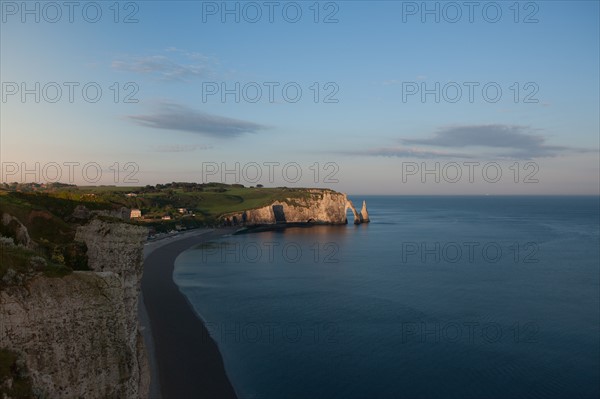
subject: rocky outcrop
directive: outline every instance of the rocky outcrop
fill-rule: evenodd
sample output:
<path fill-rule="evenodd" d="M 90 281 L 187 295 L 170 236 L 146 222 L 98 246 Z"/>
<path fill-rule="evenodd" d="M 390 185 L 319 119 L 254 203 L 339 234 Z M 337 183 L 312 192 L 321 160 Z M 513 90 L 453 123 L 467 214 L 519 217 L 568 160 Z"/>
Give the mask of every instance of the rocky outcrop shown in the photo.
<path fill-rule="evenodd" d="M 137 305 L 142 267 L 142 252 L 147 233 L 145 228 L 119 223 L 109 223 L 93 219 L 88 225 L 78 227 L 76 239 L 86 243 L 88 250 L 88 265 L 92 271 L 81 271 L 59 278 L 50 278 L 39 274 L 22 285 L 4 287 L 0 292 L 0 346 L 16 352 L 25 360 L 36 396 L 44 398 L 136 398 L 148 396 L 149 376 L 146 353 L 138 326 Z"/>
<path fill-rule="evenodd" d="M 346 214 L 346 210 L 349 209 L 352 211 L 354 218 L 354 224 L 358 224 L 362 223 L 362 219 L 360 214 L 357 211 L 355 207 L 352 202 L 348 198 L 346 201 L 345 211 L 344 211 Z"/>
<path fill-rule="evenodd" d="M 307 189 L 302 191 L 303 196 L 296 196 L 273 202 L 272 204 L 262 207 L 239 212 L 230 213 L 220 217 L 226 225 L 240 225 L 245 226 L 294 223 L 337 224 L 348 224 L 347 209 L 351 210 L 354 216 L 354 223 L 359 224 L 363 222 L 361 214 L 357 212 L 354 206 L 345 194 L 330 190 L 318 189 Z M 366 204 L 363 204 L 365 213 L 366 214 Z"/>
<path fill-rule="evenodd" d="M 370 221 L 365 199 L 364 201 L 363 199 L 363 203 L 360 215 L 363 223 L 367 223 L 370 222 Z"/>
<path fill-rule="evenodd" d="M 21 245 L 29 249 L 35 249 L 37 246 L 34 241 L 30 237 L 28 231 L 26 227 L 20 220 L 13 216 L 7 213 L 2 213 L 1 223 L 6 229 L 10 230 L 11 234 L 14 238 L 16 244 Z"/>
<path fill-rule="evenodd" d="M 354 216 L 354 224 L 356 224 L 369 223 L 370 221 L 368 213 L 366 206 L 366 201 L 363 200 L 363 203 L 362 208 L 360 213 L 357 211 L 352 202 L 353 201 L 347 200 L 346 209 L 351 209 L 352 212 Z"/>
<path fill-rule="evenodd" d="M 119 209 L 111 210 L 90 210 L 83 205 L 78 205 L 74 210 L 71 216 L 71 219 L 78 219 L 82 220 L 89 219 L 95 215 L 108 217 L 120 219 L 126 221 L 130 219 L 131 210 L 125 207 L 120 207 Z"/>

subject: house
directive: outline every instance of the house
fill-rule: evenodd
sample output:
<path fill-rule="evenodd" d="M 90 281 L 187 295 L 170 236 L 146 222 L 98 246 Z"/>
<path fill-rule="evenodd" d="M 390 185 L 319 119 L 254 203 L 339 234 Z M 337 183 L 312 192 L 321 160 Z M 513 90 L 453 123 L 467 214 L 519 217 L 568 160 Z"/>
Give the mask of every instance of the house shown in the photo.
<path fill-rule="evenodd" d="M 140 218 L 142 216 L 141 211 L 140 209 L 131 209 L 130 213 L 130 217 L 131 219 L 136 218 Z"/>
<path fill-rule="evenodd" d="M 164 216 L 163 215 L 161 219 L 164 220 L 171 220 L 171 216 L 167 215 Z"/>
<path fill-rule="evenodd" d="M 129 197 L 137 197 L 137 194 L 132 192 L 131 193 L 127 193 L 126 196 Z"/>
<path fill-rule="evenodd" d="M 185 208 L 178 208 L 178 212 L 181 214 L 185 214 L 188 213 L 187 209 Z"/>

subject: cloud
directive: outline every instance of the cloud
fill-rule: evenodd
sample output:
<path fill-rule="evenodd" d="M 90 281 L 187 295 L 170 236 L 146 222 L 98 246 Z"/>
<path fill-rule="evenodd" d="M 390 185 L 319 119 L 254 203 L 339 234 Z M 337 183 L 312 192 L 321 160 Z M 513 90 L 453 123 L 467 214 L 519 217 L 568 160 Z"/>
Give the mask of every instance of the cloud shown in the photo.
<path fill-rule="evenodd" d="M 169 57 L 162 55 L 136 56 L 129 56 L 122 59 L 113 61 L 111 67 L 116 70 L 158 76 L 161 80 L 177 81 L 175 80 L 186 81 L 192 79 L 213 77 L 215 73 L 214 71 L 218 62 L 213 58 L 205 56 L 199 53 L 188 52 L 174 48 L 169 48 L 165 51 L 169 53 Z"/>
<path fill-rule="evenodd" d="M 432 138 L 420 139 L 403 139 L 401 142 L 444 147 L 467 147 L 478 146 L 512 148 L 515 147 L 537 147 L 543 144 L 545 138 L 529 134 L 524 132 L 528 128 L 520 126 L 497 125 L 479 125 L 448 127 L 441 129 L 435 133 Z"/>
<path fill-rule="evenodd" d="M 375 148 L 358 151 L 347 151 L 342 153 L 346 155 L 355 155 L 378 156 L 390 157 L 407 158 L 436 159 L 437 158 L 473 158 L 473 156 L 465 153 L 455 153 L 443 151 L 429 150 L 418 148 L 409 148 L 397 146 L 385 147 Z"/>
<path fill-rule="evenodd" d="M 170 145 L 159 145 L 151 147 L 151 151 L 156 152 L 171 152 L 175 153 L 186 152 L 192 152 L 198 150 L 205 150 L 212 149 L 212 146 L 208 145 L 192 144 L 182 144 L 184 145 L 176 144 Z"/>
<path fill-rule="evenodd" d="M 493 156 L 498 158 L 521 159 L 526 159 L 557 156 L 567 152 L 585 152 L 589 150 L 578 149 L 565 146 L 548 145 L 544 136 L 534 133 L 534 129 L 527 126 L 492 124 L 487 125 L 471 125 L 447 127 L 441 129 L 434 133 L 432 137 L 423 139 L 401 139 L 402 143 L 448 148 L 471 148 L 478 147 L 483 149 L 491 150 Z"/>
<path fill-rule="evenodd" d="M 131 120 L 139 125 L 158 129 L 183 131 L 211 137 L 226 138 L 233 138 L 246 133 L 255 133 L 268 128 L 265 126 L 252 122 L 214 115 L 191 109 L 183 105 L 168 103 L 162 103 L 155 111 L 150 114 L 144 115 L 127 115 L 126 118 Z"/>
<path fill-rule="evenodd" d="M 597 150 L 551 145 L 547 144 L 544 136 L 535 134 L 535 130 L 527 126 L 492 124 L 487 125 L 471 125 L 444 127 L 433 133 L 431 137 L 420 139 L 400 139 L 402 146 L 369 149 L 347 153 L 358 155 L 385 156 L 424 158 L 471 158 L 502 159 L 527 159 L 553 157 L 569 153 L 580 153 L 593 152 Z M 451 152 L 446 149 L 462 149 L 462 152 Z M 408 148 L 415 145 L 420 146 Z"/>

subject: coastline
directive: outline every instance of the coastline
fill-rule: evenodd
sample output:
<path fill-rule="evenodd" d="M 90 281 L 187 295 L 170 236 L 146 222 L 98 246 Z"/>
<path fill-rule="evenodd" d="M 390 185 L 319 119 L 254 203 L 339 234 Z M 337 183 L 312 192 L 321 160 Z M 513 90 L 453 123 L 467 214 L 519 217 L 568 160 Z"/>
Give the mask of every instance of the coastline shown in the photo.
<path fill-rule="evenodd" d="M 233 234 L 237 228 L 226 228 L 222 229 L 199 229 L 149 242 L 144 247 L 144 270 L 141 283 L 139 310 L 140 325 L 148 353 L 151 372 L 150 398 L 190 398 L 194 397 L 213 398 L 236 398 L 236 394 L 225 372 L 222 357 L 215 342 L 210 336 L 206 328 L 172 278 L 175 260 L 180 253 L 199 243 L 228 234 Z"/>

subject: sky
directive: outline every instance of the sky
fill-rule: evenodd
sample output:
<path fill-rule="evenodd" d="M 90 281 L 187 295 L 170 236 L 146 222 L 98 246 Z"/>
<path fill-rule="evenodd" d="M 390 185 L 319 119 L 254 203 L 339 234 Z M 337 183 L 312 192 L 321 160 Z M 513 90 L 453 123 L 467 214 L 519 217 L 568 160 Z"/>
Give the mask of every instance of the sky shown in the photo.
<path fill-rule="evenodd" d="M 79 184 L 144 185 L 177 181 L 238 183 L 250 186 L 324 187 L 353 194 L 461 195 L 504 194 L 547 195 L 600 194 L 599 1 L 471 2 L 336 1 L 258 2 L 145 1 L 49 2 L 0 1 L 0 153 L 3 182 L 56 181 Z"/>

